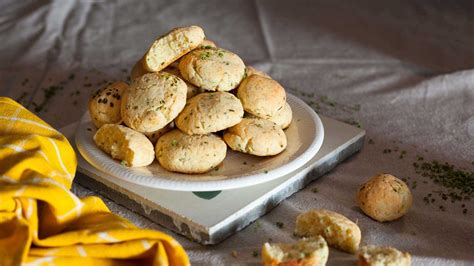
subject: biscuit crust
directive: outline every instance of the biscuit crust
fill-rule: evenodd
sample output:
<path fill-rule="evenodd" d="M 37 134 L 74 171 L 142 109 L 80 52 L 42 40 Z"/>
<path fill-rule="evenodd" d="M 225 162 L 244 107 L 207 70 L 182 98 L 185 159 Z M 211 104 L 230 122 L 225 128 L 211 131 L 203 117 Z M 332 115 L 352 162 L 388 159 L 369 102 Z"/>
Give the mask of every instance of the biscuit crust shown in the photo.
<path fill-rule="evenodd" d="M 309 238 L 304 238 L 295 243 L 290 244 L 284 243 L 265 243 L 262 248 L 262 258 L 264 266 L 275 266 L 280 265 L 291 266 L 325 266 L 328 259 L 329 251 L 326 241 L 320 236 Z"/>
<path fill-rule="evenodd" d="M 353 222 L 341 214 L 323 209 L 314 209 L 298 215 L 296 222 L 295 234 L 299 236 L 310 237 L 319 235 L 323 236 L 329 245 L 349 253 L 355 253 L 359 246 L 361 239 L 361 232 L 358 226 Z"/>
<path fill-rule="evenodd" d="M 375 246 L 369 245 L 360 248 L 358 252 L 358 266 L 377 266 L 381 265 L 386 266 L 411 266 L 411 258 L 410 254 L 406 252 L 402 252 L 394 248 L 390 247 Z"/>
<path fill-rule="evenodd" d="M 357 201 L 359 206 L 365 214 L 377 221 L 381 222 L 392 221 L 401 217 L 407 213 L 413 202 L 413 198 L 410 190 L 406 184 L 401 180 L 390 174 L 380 174 L 373 177 L 361 187 L 357 195 Z"/>
<path fill-rule="evenodd" d="M 167 67 L 167 66 L 198 46 L 205 38 L 203 29 L 197 26 L 190 26 L 188 27 L 176 28 L 165 35 L 157 39 L 151 46 L 144 56 L 143 65 L 146 71 L 151 72 L 157 72 Z"/>
<path fill-rule="evenodd" d="M 154 147 L 147 137 L 140 133 L 122 125 L 110 124 L 106 124 L 99 128 L 93 138 L 97 146 L 102 150 L 108 154 L 114 159 L 121 160 L 123 165 L 131 167 L 137 167 L 146 166 L 152 163 L 154 159 Z"/>
<path fill-rule="evenodd" d="M 187 134 L 206 134 L 219 131 L 233 126 L 239 123 L 242 119 L 244 113 L 243 108 L 240 102 L 233 94 L 226 92 L 212 92 L 208 93 L 202 93 L 190 99 L 183 110 L 176 119 L 176 125 L 179 129 Z"/>
<path fill-rule="evenodd" d="M 286 93 L 283 87 L 277 82 L 271 79 L 256 75 L 252 75 L 246 78 L 245 78 L 238 88 L 237 92 L 237 96 L 241 101 L 246 112 L 258 117 L 267 119 L 273 116 L 286 105 Z"/>
<path fill-rule="evenodd" d="M 143 133 L 148 133 L 156 131 L 164 127 L 174 119 L 184 107 L 186 100 L 187 87 L 184 81 L 174 75 L 164 72 L 155 72 L 146 74 L 134 80 L 128 89 L 124 92 L 122 102 L 121 112 L 124 123 L 131 128 Z"/>
<path fill-rule="evenodd" d="M 121 111 L 121 106 L 122 96 L 125 90 L 129 87 L 127 83 L 123 82 L 115 82 L 99 90 L 93 94 L 89 101 L 88 106 L 89 113 L 91 117 L 93 124 L 98 128 L 105 124 L 119 124 L 122 122 Z"/>
<path fill-rule="evenodd" d="M 258 118 L 243 118 L 240 123 L 228 129 L 227 130 L 224 135 L 224 139 L 228 146 L 233 150 L 258 156 L 272 156 L 280 153 L 287 147 L 287 139 L 283 130 L 276 124 L 270 121 Z"/>
<path fill-rule="evenodd" d="M 245 72 L 245 66 L 241 58 L 232 52 L 222 49 L 207 46 L 199 49 L 196 49 L 186 55 L 180 60 L 179 67 L 180 72 L 183 78 L 196 86 L 208 91 L 229 91 L 237 87 L 243 79 Z"/>
<path fill-rule="evenodd" d="M 222 139 L 217 136 L 212 134 L 202 135 L 187 135 L 176 128 L 159 138 L 156 147 L 156 157 L 162 167 L 170 171 L 191 174 L 204 173 L 209 171 L 221 163 L 225 159 L 227 147 Z"/>

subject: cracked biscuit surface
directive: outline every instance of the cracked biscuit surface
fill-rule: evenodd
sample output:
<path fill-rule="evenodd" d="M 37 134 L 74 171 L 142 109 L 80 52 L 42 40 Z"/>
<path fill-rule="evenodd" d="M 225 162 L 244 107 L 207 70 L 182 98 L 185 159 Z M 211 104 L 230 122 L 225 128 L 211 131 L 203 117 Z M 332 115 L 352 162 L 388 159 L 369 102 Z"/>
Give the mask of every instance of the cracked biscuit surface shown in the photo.
<path fill-rule="evenodd" d="M 121 110 L 122 118 L 125 124 L 131 128 L 143 133 L 148 133 L 156 131 L 164 127 L 174 119 L 184 107 L 186 100 L 187 87 L 184 81 L 174 75 L 164 72 L 155 72 L 146 74 L 134 80 L 130 86 L 123 94 Z"/>
<path fill-rule="evenodd" d="M 281 153 L 287 147 L 287 139 L 283 130 L 277 125 L 271 121 L 258 118 L 243 118 L 240 123 L 226 130 L 224 134 L 224 140 L 232 150 L 259 156 L 269 156 Z"/>
<path fill-rule="evenodd" d="M 233 126 L 239 123 L 242 119 L 244 111 L 240 101 L 233 94 L 226 92 L 211 92 L 207 93 L 202 93 L 190 99 L 183 110 L 178 116 L 175 121 L 178 128 L 182 131 L 188 134 L 205 134 L 219 131 Z"/>
<path fill-rule="evenodd" d="M 187 27 L 179 28 L 174 29 L 165 35 L 157 39 L 151 46 L 143 58 L 143 66 L 146 71 L 151 72 L 160 71 L 179 58 L 200 45 L 205 38 L 202 28 L 195 26 L 191 26 Z"/>
<path fill-rule="evenodd" d="M 308 237 L 322 235 L 329 245 L 344 251 L 351 253 L 355 253 L 359 246 L 361 239 L 361 232 L 358 226 L 353 222 L 344 216 L 338 213 L 323 209 L 313 209 L 297 216 L 296 223 L 295 234 L 299 236 Z"/>
<path fill-rule="evenodd" d="M 180 72 L 183 78 L 196 86 L 208 91 L 229 91 L 237 87 L 243 79 L 245 72 L 245 66 L 241 58 L 235 54 L 229 51 L 223 49 L 208 46 L 194 50 L 186 55 L 180 60 L 179 67 Z"/>
<path fill-rule="evenodd" d="M 188 135 L 176 129 L 165 134 L 159 138 L 156 147 L 156 157 L 162 167 L 170 171 L 191 174 L 204 173 L 214 168 L 222 162 L 226 155 L 227 147 L 224 141 L 214 134 L 200 135 Z"/>
<path fill-rule="evenodd" d="M 125 166 L 136 167 L 146 166 L 152 163 L 154 159 L 154 146 L 146 136 L 125 126 L 112 124 L 106 124 L 99 128 L 93 138 L 97 146 L 102 150 L 108 154 L 114 159 L 121 160 Z"/>

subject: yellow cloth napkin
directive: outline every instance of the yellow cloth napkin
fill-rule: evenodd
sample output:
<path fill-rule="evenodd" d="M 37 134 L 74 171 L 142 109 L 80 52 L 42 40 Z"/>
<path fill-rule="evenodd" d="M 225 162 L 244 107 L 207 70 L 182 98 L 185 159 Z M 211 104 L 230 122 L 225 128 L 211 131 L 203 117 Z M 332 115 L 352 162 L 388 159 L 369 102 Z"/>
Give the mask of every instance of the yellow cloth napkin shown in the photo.
<path fill-rule="evenodd" d="M 96 197 L 88 197 L 80 199 L 70 192 L 77 164 L 74 151 L 64 136 L 16 102 L 8 98 L 0 97 L 0 265 L 156 265 L 189 265 L 188 258 L 184 250 L 176 240 L 165 234 L 157 231 L 140 229 L 128 221 L 111 213 L 102 201 Z"/>

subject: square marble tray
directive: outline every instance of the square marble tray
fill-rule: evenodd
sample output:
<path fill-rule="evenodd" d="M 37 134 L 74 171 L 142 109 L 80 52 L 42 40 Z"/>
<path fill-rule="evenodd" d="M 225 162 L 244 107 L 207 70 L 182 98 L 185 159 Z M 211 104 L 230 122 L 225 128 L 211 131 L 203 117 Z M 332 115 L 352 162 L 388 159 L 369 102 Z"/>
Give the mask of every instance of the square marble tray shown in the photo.
<path fill-rule="evenodd" d="M 269 211 L 283 200 L 303 188 L 309 183 L 328 172 L 344 160 L 361 149 L 364 142 L 365 131 L 356 127 L 320 115 L 325 129 L 325 138 L 319 152 L 307 163 L 302 167 L 287 175 L 269 182 L 250 187 L 223 191 L 197 192 L 187 192 L 171 191 L 152 188 L 126 182 L 108 175 L 94 168 L 83 159 L 78 152 L 78 172 L 75 181 L 84 186 L 126 207 L 131 210 L 149 218 L 155 222 L 202 244 L 216 244 L 245 227 Z M 72 124 L 60 130 L 73 142 L 76 124 Z"/>

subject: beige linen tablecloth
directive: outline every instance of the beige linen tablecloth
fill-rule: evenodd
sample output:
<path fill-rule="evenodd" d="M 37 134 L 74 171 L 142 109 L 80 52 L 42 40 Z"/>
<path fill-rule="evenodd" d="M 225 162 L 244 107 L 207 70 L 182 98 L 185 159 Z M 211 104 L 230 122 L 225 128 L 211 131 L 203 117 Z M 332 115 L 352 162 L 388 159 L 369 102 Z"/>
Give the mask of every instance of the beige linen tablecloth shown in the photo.
<path fill-rule="evenodd" d="M 289 198 L 267 215 L 217 246 L 204 247 L 174 234 L 187 250 L 193 263 L 206 265 L 259 264 L 261 254 L 253 254 L 266 241 L 294 241 L 292 234 L 296 214 L 311 208 L 325 208 L 342 213 L 359 224 L 363 233 L 363 244 L 390 245 L 411 253 L 414 265 L 474 265 L 474 205 L 471 199 L 453 202 L 442 199 L 447 190 L 416 171 L 413 164 L 436 160 L 442 163 L 447 162 L 468 173 L 474 169 L 474 8 L 471 1 L 316 1 L 24 1 L 3 0 L 0 4 L 0 95 L 17 99 L 58 129 L 79 119 L 86 108 L 89 95 L 107 81 L 127 78 L 130 68 L 155 38 L 174 27 L 195 24 L 203 27 L 209 39 L 241 56 L 245 62 L 266 71 L 289 91 L 301 97 L 320 113 L 344 121 L 361 126 L 367 130 L 366 144 L 362 151 L 302 191 Z M 375 222 L 360 212 L 354 200 L 359 185 L 377 172 L 387 172 L 406 179 L 414 194 L 414 205 L 409 214 L 397 221 L 383 224 Z M 134 213 L 105 199 L 112 211 L 133 220 L 138 226 L 167 230 Z M 329 265 L 355 265 L 355 256 L 330 249 Z M 80 196 L 95 194 L 76 184 L 73 191 Z M 284 223 L 281 229 L 276 222 Z"/>

